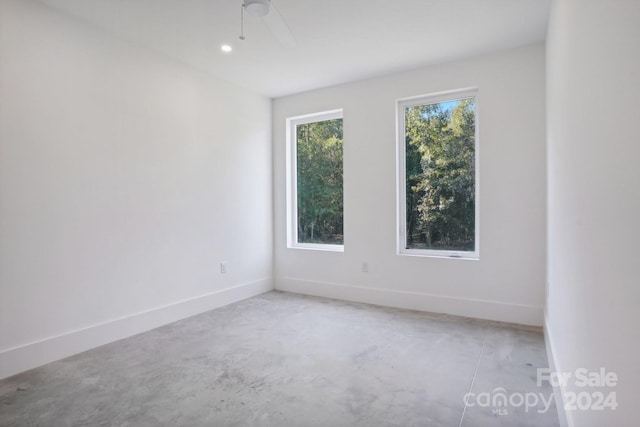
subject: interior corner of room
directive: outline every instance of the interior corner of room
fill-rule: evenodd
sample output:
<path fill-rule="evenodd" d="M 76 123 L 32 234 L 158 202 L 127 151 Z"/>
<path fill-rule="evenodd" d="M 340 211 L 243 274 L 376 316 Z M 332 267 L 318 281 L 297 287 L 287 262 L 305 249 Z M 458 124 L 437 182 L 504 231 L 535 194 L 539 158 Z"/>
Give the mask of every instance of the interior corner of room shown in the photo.
<path fill-rule="evenodd" d="M 331 64 L 330 50 L 305 22 L 330 22 L 329 11 L 360 10 L 372 24 L 404 16 L 417 26 L 421 21 L 410 13 L 411 8 L 444 7 L 442 2 L 383 2 L 389 13 L 373 16 L 365 1 L 313 11 L 317 18 L 309 18 L 308 6 L 289 0 L 272 1 L 275 12 L 288 20 L 284 45 L 269 46 L 273 22 L 262 23 L 238 2 L 138 2 L 95 0 L 0 0 L 0 380 L 79 353 L 262 295 L 255 307 L 272 300 L 263 294 L 275 291 L 381 306 L 373 317 L 398 309 L 477 319 L 485 326 L 514 324 L 544 332 L 544 354 L 553 372 L 613 372 L 617 377 L 615 411 L 564 410 L 567 396 L 587 391 L 572 381 L 555 385 L 561 426 L 632 427 L 635 422 L 635 386 L 640 384 L 638 332 L 640 285 L 634 261 L 640 234 L 640 149 L 635 125 L 640 109 L 640 4 L 631 0 L 544 0 L 542 28 L 532 28 L 519 43 L 496 43 L 490 47 L 475 45 L 469 34 L 481 28 L 460 29 L 468 42 L 454 54 L 430 45 L 430 56 L 413 63 L 392 49 L 371 54 L 372 46 L 352 35 L 340 17 L 325 29 L 329 41 L 362 53 L 362 67 L 354 54 L 336 48 L 339 61 Z M 406 185 L 399 171 L 397 108 L 402 99 L 472 88 L 478 107 L 476 250 L 472 256 L 412 256 L 399 249 L 399 194 Z M 291 245 L 291 195 L 290 119 L 338 111 L 343 122 L 344 243 L 337 250 Z M 229 38 L 189 46 L 189 41 L 214 17 Z M 480 23 L 493 10 L 515 8 L 505 0 L 482 0 L 473 13 Z M 276 304 L 301 304 L 318 310 L 313 300 L 284 298 Z M 371 43 L 384 43 L 394 32 L 381 26 Z M 301 53 L 307 41 L 325 61 Z M 540 11 L 533 0 L 524 0 L 522 10 Z M 523 17 L 505 24 L 505 31 L 526 23 Z M 347 306 L 337 305 L 336 313 L 351 319 Z M 228 43 L 230 52 L 220 52 L 218 41 Z M 240 13 L 243 17 L 242 41 L 238 39 Z M 274 57 L 295 68 L 286 72 Z M 147 17 L 162 6 L 162 15 Z"/>

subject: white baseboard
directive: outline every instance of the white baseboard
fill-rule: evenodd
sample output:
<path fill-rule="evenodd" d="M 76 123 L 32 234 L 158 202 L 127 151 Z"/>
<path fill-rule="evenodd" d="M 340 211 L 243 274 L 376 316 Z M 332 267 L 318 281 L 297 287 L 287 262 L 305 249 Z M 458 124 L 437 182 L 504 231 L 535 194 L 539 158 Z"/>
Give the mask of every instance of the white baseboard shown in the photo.
<path fill-rule="evenodd" d="M 545 311 L 544 316 L 544 338 L 547 356 L 551 372 L 563 372 L 557 361 L 552 333 L 549 327 L 547 315 Z M 561 427 L 574 427 L 574 423 L 570 412 L 565 411 L 564 406 L 563 393 L 564 391 L 561 386 L 553 386 L 554 394 L 554 398 L 556 405 L 559 419 Z"/>
<path fill-rule="evenodd" d="M 6 378 L 25 371 L 87 350 L 146 331 L 238 301 L 273 290 L 273 280 L 269 277 L 185 300 L 148 310 L 62 334 L 24 345 L 0 351 L 0 379 Z"/>
<path fill-rule="evenodd" d="M 320 282 L 285 277 L 276 279 L 275 288 L 277 290 L 378 305 L 462 316 L 535 326 L 543 326 L 543 307 L 537 306 L 514 304 L 484 300 L 462 298 L 386 289 Z"/>

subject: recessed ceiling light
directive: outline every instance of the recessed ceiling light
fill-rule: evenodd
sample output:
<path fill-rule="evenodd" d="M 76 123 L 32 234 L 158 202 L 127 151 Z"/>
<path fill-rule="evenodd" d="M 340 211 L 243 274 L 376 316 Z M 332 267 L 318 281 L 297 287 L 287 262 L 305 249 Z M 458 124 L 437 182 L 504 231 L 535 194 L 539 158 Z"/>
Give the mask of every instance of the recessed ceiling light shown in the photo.
<path fill-rule="evenodd" d="M 226 44 L 222 44 L 221 47 L 222 52 L 226 53 L 230 53 L 233 50 L 231 46 Z"/>

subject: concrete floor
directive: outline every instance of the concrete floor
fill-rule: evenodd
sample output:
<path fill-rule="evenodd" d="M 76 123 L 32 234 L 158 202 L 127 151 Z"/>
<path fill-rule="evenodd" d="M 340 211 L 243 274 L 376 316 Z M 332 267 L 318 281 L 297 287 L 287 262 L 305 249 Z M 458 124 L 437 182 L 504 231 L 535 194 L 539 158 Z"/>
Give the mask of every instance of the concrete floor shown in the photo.
<path fill-rule="evenodd" d="M 554 402 L 545 412 L 543 403 L 526 410 L 519 397 L 533 402 L 534 393 L 547 399 L 553 394 L 548 384 L 536 386 L 536 368 L 548 366 L 541 332 L 492 322 L 358 304 L 277 292 L 271 292 L 126 339 L 0 381 L 0 426 L 331 426 L 426 426 L 430 427 L 539 426 L 559 426 Z M 512 404 L 492 407 L 487 400 L 502 392 L 501 386 Z M 474 393 L 465 408 L 464 395 Z"/>

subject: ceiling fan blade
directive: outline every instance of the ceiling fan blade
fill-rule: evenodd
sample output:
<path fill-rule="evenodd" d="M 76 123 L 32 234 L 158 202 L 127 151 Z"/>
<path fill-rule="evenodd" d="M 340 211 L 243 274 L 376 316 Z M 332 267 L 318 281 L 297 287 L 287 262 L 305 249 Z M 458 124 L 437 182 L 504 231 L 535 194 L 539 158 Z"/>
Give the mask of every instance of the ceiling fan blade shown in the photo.
<path fill-rule="evenodd" d="M 291 48 L 296 47 L 297 43 L 291 31 L 285 21 L 272 2 L 270 3 L 270 12 L 263 18 L 265 23 L 275 37 L 284 47 Z"/>

